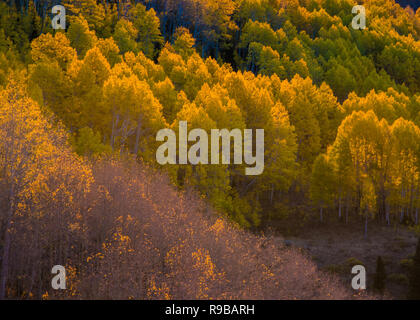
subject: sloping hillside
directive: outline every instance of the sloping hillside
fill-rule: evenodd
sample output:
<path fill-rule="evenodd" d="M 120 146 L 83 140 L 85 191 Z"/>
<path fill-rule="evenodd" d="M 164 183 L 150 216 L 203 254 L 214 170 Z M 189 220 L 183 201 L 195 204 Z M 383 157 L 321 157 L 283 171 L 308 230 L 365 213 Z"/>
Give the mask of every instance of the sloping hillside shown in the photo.
<path fill-rule="evenodd" d="M 167 178 L 155 171 L 130 159 L 86 161 L 71 152 L 66 146 L 64 133 L 47 120 L 35 102 L 26 97 L 23 87 L 17 82 L 13 82 L 0 93 L 0 108 L 1 192 L 3 212 L 0 230 L 8 228 L 12 231 L 2 234 L 2 246 L 8 250 L 2 261 L 2 270 L 9 270 L 1 275 L 7 298 L 49 298 L 130 299 L 295 299 L 348 298 L 352 295 L 335 280 L 319 272 L 314 264 L 295 250 L 286 248 L 280 243 L 268 238 L 255 236 L 233 225 L 210 209 L 200 197 L 190 190 L 176 191 Z M 68 273 L 68 289 L 62 297 L 50 287 L 51 269 L 54 264 L 64 264 Z"/>

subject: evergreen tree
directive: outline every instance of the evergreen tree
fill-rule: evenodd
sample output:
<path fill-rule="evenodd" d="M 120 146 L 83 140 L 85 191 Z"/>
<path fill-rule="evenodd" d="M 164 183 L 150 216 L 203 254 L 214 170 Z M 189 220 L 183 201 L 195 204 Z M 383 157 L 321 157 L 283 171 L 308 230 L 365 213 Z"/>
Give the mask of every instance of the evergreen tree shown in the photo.
<path fill-rule="evenodd" d="M 420 236 L 418 242 L 416 249 L 416 253 L 414 259 L 410 277 L 409 286 L 409 291 L 408 298 L 412 300 L 420 300 Z"/>
<path fill-rule="evenodd" d="M 378 256 L 377 261 L 376 271 L 374 281 L 374 289 L 378 291 L 378 292 L 382 294 L 384 293 L 386 276 L 385 268 L 384 263 L 381 256 Z"/>

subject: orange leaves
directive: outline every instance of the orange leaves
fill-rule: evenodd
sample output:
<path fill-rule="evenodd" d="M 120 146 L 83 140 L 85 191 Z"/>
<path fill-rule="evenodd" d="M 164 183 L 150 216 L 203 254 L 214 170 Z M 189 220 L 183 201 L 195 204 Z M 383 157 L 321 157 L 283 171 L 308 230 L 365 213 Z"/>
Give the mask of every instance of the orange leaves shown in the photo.
<path fill-rule="evenodd" d="M 209 291 L 208 283 L 215 280 L 217 276 L 215 270 L 215 266 L 211 260 L 210 256 L 207 250 L 199 249 L 197 251 L 192 253 L 193 261 L 193 266 L 195 270 L 199 271 L 200 275 L 198 277 L 199 287 L 197 297 L 199 299 L 209 299 L 208 291 Z"/>
<path fill-rule="evenodd" d="M 193 263 L 194 268 L 198 270 L 204 274 L 202 275 L 208 279 L 212 279 L 215 275 L 215 266 L 211 260 L 211 258 L 208 251 L 204 249 L 198 249 L 198 250 L 192 253 Z"/>
<path fill-rule="evenodd" d="M 168 300 L 172 299 L 171 295 L 170 294 L 170 288 L 164 283 L 163 282 L 159 288 L 156 284 L 155 280 L 152 279 L 149 284 L 147 292 L 147 296 L 149 299 Z"/>
<path fill-rule="evenodd" d="M 224 230 L 225 226 L 225 222 L 220 218 L 218 219 L 217 219 L 215 223 L 210 228 L 210 230 L 214 232 L 216 235 L 216 236 Z"/>

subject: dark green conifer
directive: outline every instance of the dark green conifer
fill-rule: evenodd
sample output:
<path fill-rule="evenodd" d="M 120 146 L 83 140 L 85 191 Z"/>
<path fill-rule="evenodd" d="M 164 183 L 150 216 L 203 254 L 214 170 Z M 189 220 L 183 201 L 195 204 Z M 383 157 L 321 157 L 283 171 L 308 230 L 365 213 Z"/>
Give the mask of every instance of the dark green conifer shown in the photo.
<path fill-rule="evenodd" d="M 413 263 L 409 280 L 409 291 L 408 298 L 412 300 L 420 300 L 420 236 L 418 242 L 416 249 L 416 253 L 413 259 Z"/>
<path fill-rule="evenodd" d="M 386 275 L 384 263 L 380 255 L 377 259 L 377 264 L 376 271 L 374 279 L 374 289 L 380 293 L 383 294 L 385 289 L 385 285 Z"/>

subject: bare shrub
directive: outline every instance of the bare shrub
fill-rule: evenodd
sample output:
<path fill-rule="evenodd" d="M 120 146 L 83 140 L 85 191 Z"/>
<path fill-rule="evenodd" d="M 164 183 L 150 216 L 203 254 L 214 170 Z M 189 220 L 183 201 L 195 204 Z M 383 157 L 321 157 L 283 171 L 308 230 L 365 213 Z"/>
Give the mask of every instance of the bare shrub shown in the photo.
<path fill-rule="evenodd" d="M 98 206 L 92 209 L 95 222 L 89 228 L 96 234 L 98 225 L 102 226 L 104 239 L 99 250 L 87 258 L 87 263 L 80 268 L 77 280 L 77 296 L 81 298 L 122 299 L 308 299 L 351 299 L 351 294 L 335 279 L 320 272 L 310 260 L 294 249 L 284 247 L 279 241 L 254 235 L 241 229 L 214 213 L 209 213 L 203 201 L 191 190 L 176 192 L 167 178 L 142 165 L 131 163 L 123 165 L 115 161 L 101 161 L 93 166 L 95 181 L 99 189 L 107 190 L 101 195 L 105 198 L 97 201 Z"/>

